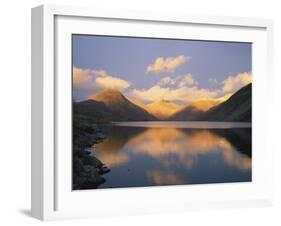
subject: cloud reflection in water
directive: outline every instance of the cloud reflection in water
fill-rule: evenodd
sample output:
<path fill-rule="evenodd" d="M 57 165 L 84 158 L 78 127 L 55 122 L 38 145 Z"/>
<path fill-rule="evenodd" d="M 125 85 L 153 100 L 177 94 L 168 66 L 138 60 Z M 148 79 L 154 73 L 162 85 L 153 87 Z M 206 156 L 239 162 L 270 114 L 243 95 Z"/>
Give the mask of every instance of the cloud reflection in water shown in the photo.
<path fill-rule="evenodd" d="M 107 183 L 102 186 L 119 187 L 162 185 L 217 182 L 246 181 L 251 181 L 251 153 L 251 144 L 246 144 L 251 138 L 250 129 L 230 129 L 226 130 L 204 129 L 151 128 L 113 127 L 108 136 L 102 143 L 96 145 L 93 152 L 98 158 L 112 169 L 107 176 Z M 122 176 L 122 183 L 116 178 Z"/>

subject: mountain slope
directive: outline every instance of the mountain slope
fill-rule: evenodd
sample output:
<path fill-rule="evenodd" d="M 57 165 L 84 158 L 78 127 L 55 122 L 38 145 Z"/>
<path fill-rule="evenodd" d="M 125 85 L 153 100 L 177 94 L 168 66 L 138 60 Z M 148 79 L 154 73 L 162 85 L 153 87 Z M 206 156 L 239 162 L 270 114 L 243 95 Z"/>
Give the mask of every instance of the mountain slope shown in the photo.
<path fill-rule="evenodd" d="M 116 120 L 125 121 L 127 120 L 132 121 L 138 121 L 153 120 L 156 118 L 147 112 L 147 111 L 140 107 L 130 101 L 118 91 L 113 89 L 109 89 L 100 93 L 93 95 L 88 98 L 89 100 L 93 100 L 104 104 L 110 111 L 113 115 Z"/>
<path fill-rule="evenodd" d="M 188 106 L 177 112 L 170 117 L 169 116 L 169 120 L 180 121 L 184 121 L 188 120 L 193 121 L 224 121 L 251 122 L 251 110 L 252 84 L 248 84 L 239 90 L 226 100 L 221 103 L 215 101 L 211 103 L 203 102 L 193 102 Z"/>
<path fill-rule="evenodd" d="M 78 118 L 86 118 L 90 119 L 94 122 L 97 123 L 102 122 L 106 122 L 111 121 L 114 117 L 114 116 L 106 106 L 104 103 L 98 102 L 94 100 L 87 100 L 79 102 L 74 102 L 73 107 L 73 112 L 75 117 Z"/>
<path fill-rule="evenodd" d="M 150 104 L 147 104 L 146 106 L 146 110 L 153 115 L 159 119 L 162 120 L 166 119 L 176 112 L 183 108 L 183 106 L 177 104 L 166 100 L 159 100 L 161 101 L 156 101 Z"/>
<path fill-rule="evenodd" d="M 224 121 L 251 122 L 252 116 L 252 85 L 251 83 L 243 87 L 235 93 L 227 100 L 219 105 L 212 108 L 203 115 L 200 119 L 201 120 L 216 121 Z"/>
<path fill-rule="evenodd" d="M 187 106 L 176 112 L 168 118 L 170 119 L 168 120 L 177 121 L 196 120 L 204 114 L 204 112 L 208 110 L 212 107 L 219 104 L 221 102 L 218 100 L 198 100 L 200 101 L 196 101 L 189 103 L 191 104 Z"/>
<path fill-rule="evenodd" d="M 191 106 L 196 109 L 202 111 L 206 111 L 215 106 L 221 103 L 223 101 L 215 99 L 213 100 L 200 100 L 191 102 L 190 105 Z"/>
<path fill-rule="evenodd" d="M 204 111 L 200 110 L 193 106 L 186 106 L 181 110 L 175 113 L 168 118 L 168 120 L 173 121 L 191 121 L 198 120 L 196 119 L 203 115 Z"/>
<path fill-rule="evenodd" d="M 126 97 L 129 101 L 138 106 L 144 109 L 145 111 L 146 109 L 146 105 L 140 101 L 139 100 L 127 97 Z"/>

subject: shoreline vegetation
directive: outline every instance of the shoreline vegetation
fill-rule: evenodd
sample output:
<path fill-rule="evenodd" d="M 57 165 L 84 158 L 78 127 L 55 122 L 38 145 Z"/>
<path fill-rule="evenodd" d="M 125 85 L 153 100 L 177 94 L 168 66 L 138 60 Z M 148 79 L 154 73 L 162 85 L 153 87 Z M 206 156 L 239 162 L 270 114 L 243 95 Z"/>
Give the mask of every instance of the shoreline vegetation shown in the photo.
<path fill-rule="evenodd" d="M 97 187 L 106 182 L 106 179 L 102 176 L 111 170 L 97 158 L 91 155 L 87 148 L 92 148 L 97 144 L 106 139 L 108 129 L 112 126 L 112 122 L 137 121 L 166 121 L 151 114 L 128 99 L 119 92 L 110 90 L 110 91 L 99 94 L 88 100 L 77 102 L 73 101 L 73 138 L 72 187 L 74 190 L 99 188 Z M 251 84 L 249 84 L 239 90 L 227 100 L 215 106 L 204 112 L 188 107 L 184 108 L 171 116 L 167 121 L 199 121 L 210 121 L 233 122 L 251 122 L 252 117 L 251 104 Z"/>

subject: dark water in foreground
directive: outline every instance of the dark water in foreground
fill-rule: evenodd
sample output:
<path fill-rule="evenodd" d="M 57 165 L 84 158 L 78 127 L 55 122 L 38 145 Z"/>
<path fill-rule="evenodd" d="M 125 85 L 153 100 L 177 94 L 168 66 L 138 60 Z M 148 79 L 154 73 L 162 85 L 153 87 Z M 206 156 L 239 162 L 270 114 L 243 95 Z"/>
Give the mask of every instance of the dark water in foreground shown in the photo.
<path fill-rule="evenodd" d="M 98 188 L 125 187 L 132 187 L 162 185 L 191 184 L 235 182 L 242 182 L 251 181 L 252 177 L 251 168 L 251 125 L 240 123 L 186 122 L 154 122 L 150 123 L 146 122 L 127 122 L 117 124 L 111 128 L 107 137 L 105 140 L 92 148 L 92 154 L 98 158 L 112 170 L 103 176 L 107 181 Z"/>

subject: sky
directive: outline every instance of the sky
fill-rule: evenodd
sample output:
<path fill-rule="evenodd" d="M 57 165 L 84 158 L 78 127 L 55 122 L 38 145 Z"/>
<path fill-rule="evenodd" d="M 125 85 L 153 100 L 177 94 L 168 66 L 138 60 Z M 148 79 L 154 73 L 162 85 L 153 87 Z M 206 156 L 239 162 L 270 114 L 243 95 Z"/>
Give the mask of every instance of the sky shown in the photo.
<path fill-rule="evenodd" d="M 73 98 L 76 100 L 82 100 L 86 99 L 91 95 L 98 93 L 106 89 L 112 88 L 120 91 L 126 96 L 147 103 L 163 99 L 177 102 L 186 103 L 193 101 L 205 99 L 220 99 L 227 98 L 239 89 L 252 81 L 252 43 L 222 42 L 191 40 L 160 39 L 152 38 L 119 37 L 107 36 L 83 35 L 72 35 L 72 41 L 73 81 Z"/>

